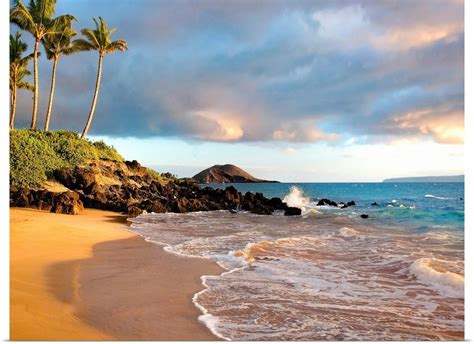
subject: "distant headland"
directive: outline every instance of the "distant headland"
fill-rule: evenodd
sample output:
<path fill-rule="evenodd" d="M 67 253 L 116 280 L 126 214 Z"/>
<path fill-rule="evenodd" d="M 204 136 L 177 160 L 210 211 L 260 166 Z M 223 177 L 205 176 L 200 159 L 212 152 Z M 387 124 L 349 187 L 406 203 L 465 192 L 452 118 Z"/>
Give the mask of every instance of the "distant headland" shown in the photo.
<path fill-rule="evenodd" d="M 196 181 L 203 184 L 210 183 L 278 183 L 278 181 L 269 181 L 256 178 L 247 172 L 240 168 L 234 165 L 230 164 L 226 164 L 224 165 L 215 165 L 204 170 L 192 177 Z"/>
<path fill-rule="evenodd" d="M 414 182 L 464 182 L 464 175 L 456 175 L 454 176 L 436 176 L 414 177 L 392 178 L 391 178 L 383 180 L 383 183 L 400 183 L 407 182 L 405 183 Z"/>

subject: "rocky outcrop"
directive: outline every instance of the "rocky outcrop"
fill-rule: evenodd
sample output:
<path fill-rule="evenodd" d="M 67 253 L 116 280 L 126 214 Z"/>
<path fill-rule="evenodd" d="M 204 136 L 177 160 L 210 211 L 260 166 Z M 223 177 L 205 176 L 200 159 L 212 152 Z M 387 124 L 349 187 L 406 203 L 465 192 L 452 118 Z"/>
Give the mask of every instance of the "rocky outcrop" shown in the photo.
<path fill-rule="evenodd" d="M 76 215 L 84 208 L 83 204 L 78 193 L 70 191 L 62 192 L 52 192 L 45 190 L 32 190 L 25 188 L 17 188 L 13 185 L 10 189 L 10 206 L 33 208 L 58 213 Z"/>
<path fill-rule="evenodd" d="M 268 215 L 277 210 L 283 211 L 288 215 L 299 215 L 295 209 L 289 209 L 287 205 L 278 198 L 267 199 L 260 193 L 247 192 L 244 196 L 232 186 L 223 189 L 203 188 L 196 182 L 173 180 L 165 182 L 135 161 L 122 163 L 121 162 L 99 161 L 82 166 L 54 171 L 55 181 L 60 183 L 70 191 L 58 193 L 51 192 L 46 190 L 34 190 L 11 188 L 10 198 L 12 206 L 37 208 L 59 213 L 76 214 L 84 207 L 115 211 L 127 213 L 131 218 L 146 212 L 162 213 L 167 212 L 183 213 L 197 211 L 224 210 L 244 210 L 257 214 Z"/>
<path fill-rule="evenodd" d="M 215 165 L 204 170 L 193 176 L 193 179 L 202 184 L 211 183 L 274 183 L 277 181 L 271 181 L 263 180 L 256 178 L 237 166 L 230 164 L 224 165 Z"/>

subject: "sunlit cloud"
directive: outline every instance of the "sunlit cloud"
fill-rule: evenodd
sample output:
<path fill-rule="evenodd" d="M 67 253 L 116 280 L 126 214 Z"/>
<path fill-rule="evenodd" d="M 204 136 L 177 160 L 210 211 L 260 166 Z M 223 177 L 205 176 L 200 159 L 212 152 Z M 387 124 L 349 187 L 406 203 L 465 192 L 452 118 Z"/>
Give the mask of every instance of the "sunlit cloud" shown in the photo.
<path fill-rule="evenodd" d="M 393 117 L 387 127 L 391 129 L 405 130 L 419 134 L 432 136 L 436 142 L 450 144 L 464 144 L 464 114 L 461 112 L 441 112 L 434 109 L 426 109 L 419 111 L 406 113 Z"/>
<path fill-rule="evenodd" d="M 456 39 L 456 35 L 464 31 L 462 25 L 434 26 L 426 26 L 420 25 L 420 26 L 405 28 L 399 28 L 391 30 L 379 35 L 373 35 L 370 39 L 371 43 L 377 48 L 391 50 L 409 49 L 429 44 L 442 39 L 452 40 Z"/>
<path fill-rule="evenodd" d="M 301 121 L 297 122 L 291 122 L 283 123 L 281 127 L 272 133 L 272 139 L 279 141 L 302 142 L 308 142 L 329 141 L 333 142 L 339 140 L 339 135 L 332 133 L 326 133 L 322 131 L 318 128 L 310 121 Z"/>
<path fill-rule="evenodd" d="M 219 141 L 236 141 L 242 138 L 244 134 L 243 130 L 238 122 L 237 116 L 230 114 L 224 114 L 219 112 L 207 111 L 197 111 L 196 114 L 205 118 L 211 119 L 215 121 L 218 125 L 217 130 L 208 133 L 204 135 L 198 133 L 197 138 L 202 140 Z"/>

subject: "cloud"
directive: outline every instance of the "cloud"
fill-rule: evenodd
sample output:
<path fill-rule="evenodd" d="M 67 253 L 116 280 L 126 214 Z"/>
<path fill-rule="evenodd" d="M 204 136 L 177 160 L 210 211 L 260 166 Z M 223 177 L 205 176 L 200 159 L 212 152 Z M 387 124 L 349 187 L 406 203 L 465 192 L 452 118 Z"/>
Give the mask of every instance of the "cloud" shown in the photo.
<path fill-rule="evenodd" d="M 224 114 L 217 112 L 206 111 L 208 112 L 198 112 L 196 115 L 200 116 L 207 119 L 214 121 L 217 125 L 214 131 L 205 133 L 197 134 L 196 138 L 205 140 L 222 141 L 237 141 L 243 137 L 244 132 L 237 120 L 236 121 L 237 116 L 233 116 L 230 114 Z"/>
<path fill-rule="evenodd" d="M 323 132 L 318 128 L 310 121 L 302 121 L 298 122 L 291 122 L 283 123 L 281 127 L 273 131 L 272 135 L 272 139 L 278 141 L 301 142 L 333 141 L 337 141 L 340 137 L 336 134 L 332 133 L 327 133 Z"/>
<path fill-rule="evenodd" d="M 117 30 L 113 37 L 127 39 L 130 51 L 106 56 L 101 87 L 91 134 L 124 137 L 176 137 L 193 140 L 226 142 L 265 141 L 345 143 L 349 138 L 365 141 L 416 137 L 446 143 L 461 143 L 464 108 L 464 7 L 462 2 L 441 0 L 393 1 L 333 0 L 329 1 L 228 1 L 202 0 L 190 2 L 185 0 L 167 1 L 144 0 L 124 2 L 87 0 L 58 4 L 58 14 L 71 12 L 79 19 L 78 28 L 92 25 L 91 16 L 102 15 Z M 91 52 L 62 58 L 59 63 L 52 127 L 80 130 L 85 123 L 94 87 L 97 56 Z M 40 59 L 40 124 L 43 119 L 49 90 L 50 62 Z M 29 125 L 31 94 L 22 92 L 18 100 L 18 125 Z M 436 109 L 445 109 L 442 116 L 436 114 Z"/>
<path fill-rule="evenodd" d="M 416 135 L 420 134 L 433 136 L 436 142 L 454 144 L 460 144 L 464 143 L 464 116 L 462 112 L 454 111 L 453 112 L 434 109 L 425 109 L 420 111 L 404 113 L 393 117 L 388 121 L 386 127 L 393 130 L 410 131 Z"/>

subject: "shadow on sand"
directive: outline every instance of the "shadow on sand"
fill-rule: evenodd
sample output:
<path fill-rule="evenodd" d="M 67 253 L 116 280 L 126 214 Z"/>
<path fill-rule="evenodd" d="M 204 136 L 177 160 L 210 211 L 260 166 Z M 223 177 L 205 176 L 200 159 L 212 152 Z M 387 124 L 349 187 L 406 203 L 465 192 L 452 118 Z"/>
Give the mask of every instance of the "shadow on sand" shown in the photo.
<path fill-rule="evenodd" d="M 179 257 L 164 252 L 160 246 L 145 242 L 140 236 L 126 239 L 105 242 L 94 245 L 91 258 L 61 262 L 51 265 L 46 272 L 49 291 L 61 302 L 73 305 L 75 309 L 75 316 L 90 325 L 118 339 L 135 340 L 210 340 L 216 339 L 205 326 L 196 320 L 200 313 L 191 301 L 193 294 L 202 289 L 199 276 L 206 274 L 218 274 L 222 271 L 213 262 Z M 122 216 L 111 216 L 110 221 L 125 222 L 126 218 Z"/>

